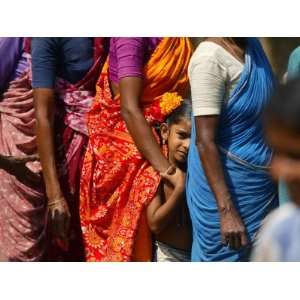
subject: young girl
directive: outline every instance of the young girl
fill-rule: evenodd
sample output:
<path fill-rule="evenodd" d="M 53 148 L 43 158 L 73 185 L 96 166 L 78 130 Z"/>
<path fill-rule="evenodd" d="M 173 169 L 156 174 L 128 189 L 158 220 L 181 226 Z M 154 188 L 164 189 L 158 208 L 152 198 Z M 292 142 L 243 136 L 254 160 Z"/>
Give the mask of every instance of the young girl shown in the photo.
<path fill-rule="evenodd" d="M 161 262 L 190 261 L 190 253 L 192 240 L 191 225 L 185 199 L 185 184 L 186 164 L 191 132 L 191 113 L 192 109 L 190 100 L 185 100 L 182 105 L 175 110 L 170 116 L 166 122 L 161 125 L 160 130 L 164 151 L 167 156 L 170 163 L 176 167 L 176 177 L 178 184 L 175 188 L 169 184 L 167 180 L 169 175 L 162 175 L 163 179 L 154 198 L 147 208 L 147 217 L 149 226 L 154 235 L 156 240 L 155 245 L 155 261 Z"/>

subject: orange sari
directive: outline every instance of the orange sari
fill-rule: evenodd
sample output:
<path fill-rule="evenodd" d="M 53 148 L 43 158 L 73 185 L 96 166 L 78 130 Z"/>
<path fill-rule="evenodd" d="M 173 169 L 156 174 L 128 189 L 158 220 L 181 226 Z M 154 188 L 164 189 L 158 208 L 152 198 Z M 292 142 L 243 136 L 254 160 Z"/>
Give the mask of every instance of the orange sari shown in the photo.
<path fill-rule="evenodd" d="M 147 221 L 144 213 L 146 207 L 155 195 L 161 177 L 141 155 L 134 143 L 121 116 L 120 94 L 113 98 L 111 91 L 106 67 L 102 72 L 96 87 L 96 96 L 88 117 L 89 142 L 82 169 L 80 199 L 80 215 L 85 247 L 85 253 L 88 261 L 151 261 L 152 255 L 151 234 L 147 226 Z M 161 123 L 181 103 L 181 99 L 185 94 L 188 82 L 187 71 L 189 62 L 192 52 L 192 47 L 188 38 L 164 38 L 157 47 L 144 68 L 144 89 L 141 104 L 145 117 L 151 126 Z"/>

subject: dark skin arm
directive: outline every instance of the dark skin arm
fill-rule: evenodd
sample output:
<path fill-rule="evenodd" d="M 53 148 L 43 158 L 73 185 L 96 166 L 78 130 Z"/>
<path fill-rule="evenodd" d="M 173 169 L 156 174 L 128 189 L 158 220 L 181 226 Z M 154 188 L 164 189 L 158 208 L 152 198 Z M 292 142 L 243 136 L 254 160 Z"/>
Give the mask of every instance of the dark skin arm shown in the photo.
<path fill-rule="evenodd" d="M 149 205 L 147 209 L 147 216 L 148 224 L 150 228 L 153 233 L 158 234 L 163 231 L 170 222 L 174 219 L 176 212 L 177 208 L 184 198 L 185 182 L 185 175 L 181 170 L 177 169 L 176 172 L 176 178 L 177 184 L 170 194 L 166 200 L 164 194 L 163 183 L 161 183 L 156 194 L 154 198 Z M 167 180 L 169 175 L 165 175 Z"/>
<path fill-rule="evenodd" d="M 20 181 L 25 184 L 34 187 L 40 183 L 40 175 L 33 172 L 26 166 L 26 163 L 29 162 L 39 160 L 38 155 L 30 155 L 22 157 L 10 156 L 6 156 L 0 155 L 0 168 L 4 170 L 10 174 L 14 176 Z"/>
<path fill-rule="evenodd" d="M 203 166 L 206 177 L 216 200 L 220 216 L 221 235 L 223 243 L 228 244 L 230 248 L 237 250 L 248 243 L 245 227 L 238 213 L 235 208 L 225 181 L 224 170 L 220 158 L 218 148 L 215 141 L 216 133 L 218 126 L 219 120 L 218 116 L 215 115 L 211 116 L 198 116 L 195 118 L 196 130 L 196 141 L 197 147 Z"/>
<path fill-rule="evenodd" d="M 53 89 L 45 88 L 39 88 L 34 90 L 34 99 L 36 119 L 37 123 L 36 128 L 38 150 L 42 167 L 48 200 L 49 216 L 48 218 L 50 227 L 52 231 L 53 237 L 61 239 L 67 243 L 68 230 L 69 228 L 70 215 L 67 203 L 61 190 L 59 182 L 55 159 L 54 144 L 54 132 L 53 128 L 55 107 L 55 98 Z"/>
<path fill-rule="evenodd" d="M 139 104 L 142 93 L 143 85 L 143 81 L 141 78 L 133 77 L 125 77 L 120 80 L 119 86 L 121 98 L 121 113 L 129 132 L 131 135 L 138 149 L 146 160 L 152 165 L 154 169 L 161 173 L 165 173 L 169 169 L 169 175 L 175 172 L 169 168 L 171 165 L 162 153 L 160 147 L 155 138 L 150 127 L 145 118 Z M 173 186 L 177 183 L 171 178 Z"/>

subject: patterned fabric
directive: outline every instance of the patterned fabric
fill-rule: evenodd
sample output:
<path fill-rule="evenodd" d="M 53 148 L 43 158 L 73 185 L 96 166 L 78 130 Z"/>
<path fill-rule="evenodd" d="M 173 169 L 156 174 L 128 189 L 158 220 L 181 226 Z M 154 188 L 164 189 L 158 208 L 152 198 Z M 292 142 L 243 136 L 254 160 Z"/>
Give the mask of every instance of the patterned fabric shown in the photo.
<path fill-rule="evenodd" d="M 18 178 L 9 174 L 5 171 L 0 169 L 0 176 L 1 180 L 0 189 L 0 250 L 8 261 L 37 261 L 42 258 L 45 250 L 45 230 L 46 200 L 43 192 L 42 181 L 37 186 L 32 186 L 25 182 L 23 178 Z M 9 87 L 3 95 L 0 104 L 0 154 L 6 156 L 15 156 L 22 157 L 37 153 L 36 145 L 34 109 L 33 102 L 33 94 L 28 69 L 22 76 L 9 83 Z M 27 167 L 36 173 L 40 173 L 41 167 L 38 161 L 27 163 Z"/>
<path fill-rule="evenodd" d="M 151 261 L 151 247 L 150 232 L 146 226 L 144 211 L 145 206 L 149 204 L 155 193 L 160 181 L 160 176 L 140 154 L 127 130 L 126 125 L 121 116 L 120 94 L 113 99 L 110 88 L 106 69 L 101 75 L 97 84 L 97 92 L 94 104 L 88 116 L 89 142 L 84 161 L 81 180 L 80 205 L 80 214 L 87 261 Z M 176 101 L 177 94 L 184 96 L 187 85 L 187 68 L 192 51 L 189 39 L 185 38 L 164 38 L 155 50 L 144 69 L 144 90 L 141 104 L 146 118 L 151 126 L 164 120 L 166 116 L 172 109 L 171 104 L 178 105 Z"/>
<path fill-rule="evenodd" d="M 84 260 L 79 214 L 79 183 L 84 153 L 88 140 L 86 122 L 86 114 L 89 110 L 95 95 L 95 85 L 101 71 L 106 58 L 106 54 L 104 48 L 100 51 L 103 40 L 95 40 L 98 56 L 92 67 L 83 79 L 76 84 L 72 84 L 63 79 L 57 78 L 55 91 L 56 90 L 58 103 L 57 108 L 58 109 L 55 122 L 56 150 L 57 148 L 56 158 L 58 171 L 63 192 L 69 206 L 71 215 L 71 228 L 69 246 L 68 250 L 64 251 L 53 244 L 49 251 L 48 260 L 53 261 L 61 260 L 64 261 L 80 261 Z"/>

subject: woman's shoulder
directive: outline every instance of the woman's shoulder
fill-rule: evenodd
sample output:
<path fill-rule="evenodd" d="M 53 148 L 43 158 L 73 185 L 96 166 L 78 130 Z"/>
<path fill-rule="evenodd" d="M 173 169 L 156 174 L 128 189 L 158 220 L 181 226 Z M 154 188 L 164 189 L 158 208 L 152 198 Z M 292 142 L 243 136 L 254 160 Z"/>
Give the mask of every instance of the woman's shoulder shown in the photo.
<path fill-rule="evenodd" d="M 219 45 L 213 42 L 207 41 L 202 41 L 197 47 L 193 55 L 192 59 L 195 59 L 205 57 L 217 58 L 220 54 L 222 51 L 222 47 Z"/>
<path fill-rule="evenodd" d="M 221 46 L 213 42 L 209 41 L 204 41 L 199 44 L 194 53 L 191 59 L 190 65 L 193 66 L 193 65 L 204 64 L 209 64 L 213 63 L 218 65 L 222 68 L 226 69 L 228 58 L 226 54 L 226 50 Z"/>
<path fill-rule="evenodd" d="M 204 41 L 199 44 L 194 53 L 190 61 L 189 68 L 189 75 L 193 72 L 197 72 L 201 69 L 201 72 L 206 71 L 213 72 L 211 71 L 216 71 L 220 72 L 226 77 L 227 70 L 226 61 L 223 56 L 222 50 L 221 46 L 215 43 L 208 41 Z"/>
<path fill-rule="evenodd" d="M 194 63 L 201 62 L 205 60 L 213 61 L 221 65 L 226 68 L 233 64 L 237 64 L 242 65 L 242 63 L 240 62 L 235 58 L 226 50 L 220 45 L 212 41 L 203 41 L 197 47 L 191 60 Z"/>

